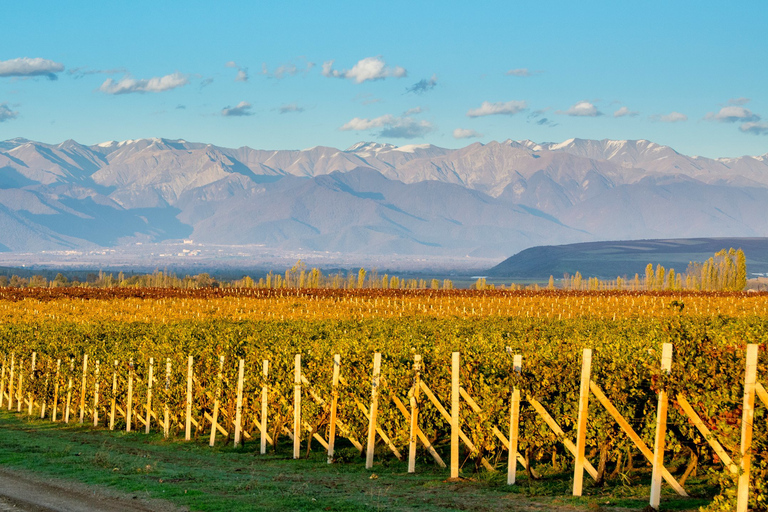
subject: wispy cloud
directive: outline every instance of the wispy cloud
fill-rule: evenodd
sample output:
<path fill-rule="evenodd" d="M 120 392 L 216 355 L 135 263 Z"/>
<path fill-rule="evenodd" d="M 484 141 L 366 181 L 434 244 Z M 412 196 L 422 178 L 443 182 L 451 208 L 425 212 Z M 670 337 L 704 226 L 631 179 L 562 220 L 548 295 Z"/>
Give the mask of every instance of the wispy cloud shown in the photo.
<path fill-rule="evenodd" d="M 762 122 L 763 123 L 755 122 L 744 122 L 739 128 L 741 132 L 757 135 L 768 135 L 768 123 Z"/>
<path fill-rule="evenodd" d="M 365 131 L 382 128 L 378 135 L 382 137 L 411 139 L 422 137 L 430 132 L 434 131 L 435 127 L 427 121 L 421 120 L 416 120 L 410 117 L 404 116 L 399 117 L 388 114 L 373 119 L 363 118 L 354 118 L 345 124 L 339 129 L 342 131 Z"/>
<path fill-rule="evenodd" d="M 419 106 L 411 108 L 406 111 L 405 111 L 403 115 L 405 116 L 416 115 L 422 113 L 425 109 L 420 106 Z"/>
<path fill-rule="evenodd" d="M 478 138 L 484 135 L 472 129 L 456 128 L 453 132 L 453 136 L 455 139 L 459 139 Z"/>
<path fill-rule="evenodd" d="M 531 112 L 527 115 L 527 120 L 526 122 L 530 123 L 532 122 L 537 125 L 542 126 L 546 126 L 553 127 L 559 124 L 544 116 L 550 109 L 549 107 L 544 109 L 535 110 Z"/>
<path fill-rule="evenodd" d="M 104 74 L 104 75 L 125 74 L 128 72 L 125 68 L 119 68 L 100 70 L 102 69 L 97 70 L 91 69 L 84 67 L 77 67 L 79 68 L 68 69 L 67 74 L 71 75 L 73 78 L 78 79 L 91 75 Z"/>
<path fill-rule="evenodd" d="M 234 107 L 227 106 L 221 111 L 221 115 L 225 117 L 232 117 L 249 116 L 253 115 L 252 109 L 252 105 L 248 102 L 242 101 Z"/>
<path fill-rule="evenodd" d="M 639 115 L 639 112 L 635 111 L 631 111 L 628 107 L 624 106 L 623 106 L 617 110 L 613 113 L 613 117 L 615 118 L 624 117 L 633 117 Z"/>
<path fill-rule="evenodd" d="M 506 75 L 510 76 L 523 77 L 528 77 L 536 75 L 543 73 L 543 70 L 530 70 L 527 68 L 517 68 L 515 69 L 511 69 L 506 72 Z"/>
<path fill-rule="evenodd" d="M 565 111 L 559 110 L 555 112 L 558 114 L 579 117 L 595 117 L 603 115 L 594 104 L 588 101 L 580 101 L 575 104 Z"/>
<path fill-rule="evenodd" d="M 731 106 L 722 107 L 718 113 L 708 113 L 704 119 L 730 123 L 741 122 L 750 122 L 759 121 L 761 117 L 742 106 L 731 105 Z"/>
<path fill-rule="evenodd" d="M 305 111 L 305 108 L 297 105 L 296 103 L 287 104 L 283 105 L 279 108 L 279 114 L 296 113 L 300 113 Z"/>
<path fill-rule="evenodd" d="M 249 80 L 248 69 L 240 66 L 234 61 L 230 61 L 225 64 L 226 67 L 233 68 L 237 69 L 237 74 L 234 81 L 246 82 Z"/>
<path fill-rule="evenodd" d="M 281 79 L 299 74 L 303 74 L 306 75 L 310 70 L 314 68 L 316 64 L 307 60 L 307 59 L 301 56 L 298 60 L 300 61 L 298 65 L 295 63 L 286 63 L 278 65 L 273 71 L 270 71 L 266 63 L 262 63 L 262 69 L 260 73 L 268 78 Z"/>
<path fill-rule="evenodd" d="M 104 93 L 116 95 L 120 94 L 153 92 L 153 93 L 163 92 L 187 85 L 189 82 L 188 76 L 177 72 L 165 76 L 146 79 L 135 79 L 129 76 L 124 77 L 117 81 L 109 78 L 100 86 L 99 90 Z"/>
<path fill-rule="evenodd" d="M 423 79 L 411 86 L 406 88 L 406 93 L 410 93 L 421 94 L 425 93 L 433 89 L 437 84 L 437 78 L 434 74 L 429 80 Z"/>
<path fill-rule="evenodd" d="M 728 100 L 728 105 L 738 105 L 736 106 L 744 105 L 750 102 L 751 100 L 750 98 L 740 97 L 738 98 L 732 98 Z"/>
<path fill-rule="evenodd" d="M 64 71 L 64 65 L 47 59 L 23 57 L 4 61 L 0 61 L 0 77 L 25 77 L 44 76 L 52 80 L 57 80 L 57 73 Z"/>
<path fill-rule="evenodd" d="M 7 103 L 2 103 L 0 106 L 0 122 L 4 122 L 18 118 L 18 112 L 10 109 Z"/>
<path fill-rule="evenodd" d="M 391 67 L 387 66 L 385 62 L 382 58 L 378 57 L 367 57 L 357 62 L 351 69 L 339 70 L 333 69 L 334 60 L 324 62 L 322 68 L 322 75 L 328 77 L 341 78 L 345 78 L 359 84 L 367 81 L 382 80 L 389 77 L 402 78 L 407 76 L 407 70 L 399 66 Z"/>
<path fill-rule="evenodd" d="M 513 115 L 519 113 L 527 108 L 527 103 L 524 101 L 497 102 L 495 103 L 484 101 L 479 108 L 471 109 L 467 111 L 466 115 L 469 117 L 479 117 L 493 115 Z"/>
<path fill-rule="evenodd" d="M 650 116 L 650 119 L 653 121 L 669 123 L 682 122 L 687 121 L 688 117 L 684 114 L 677 112 L 671 112 L 671 113 L 664 115 L 659 114 Z"/>

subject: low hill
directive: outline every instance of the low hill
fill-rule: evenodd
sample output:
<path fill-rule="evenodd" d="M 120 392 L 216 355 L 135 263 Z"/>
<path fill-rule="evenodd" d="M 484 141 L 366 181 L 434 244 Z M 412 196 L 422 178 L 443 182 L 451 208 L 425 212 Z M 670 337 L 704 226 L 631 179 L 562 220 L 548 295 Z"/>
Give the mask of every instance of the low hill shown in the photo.
<path fill-rule="evenodd" d="M 577 271 L 586 276 L 608 279 L 620 276 L 632 276 L 636 273 L 643 275 L 648 263 L 661 264 L 667 269 L 672 268 L 679 272 L 684 272 L 691 261 L 704 261 L 723 248 L 740 248 L 746 253 L 749 278 L 768 275 L 768 238 L 692 238 L 688 239 L 668 239 L 591 242 L 552 246 L 537 246 L 519 252 L 488 271 L 489 277 L 545 279 L 552 275 L 558 278 L 567 273 L 572 275 Z"/>

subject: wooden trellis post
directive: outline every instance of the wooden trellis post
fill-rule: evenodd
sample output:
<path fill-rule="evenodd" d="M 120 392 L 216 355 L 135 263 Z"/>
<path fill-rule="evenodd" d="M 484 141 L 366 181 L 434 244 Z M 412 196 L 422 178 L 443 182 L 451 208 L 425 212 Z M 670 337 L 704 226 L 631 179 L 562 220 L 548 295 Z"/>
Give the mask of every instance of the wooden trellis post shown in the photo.
<path fill-rule="evenodd" d="M 109 426 L 110 430 L 114 430 L 115 423 L 116 405 L 117 383 L 118 360 L 114 360 L 113 374 L 112 387 L 112 394 L 110 412 Z"/>
<path fill-rule="evenodd" d="M 84 420 L 85 410 L 86 384 L 87 375 L 88 355 L 84 353 L 83 358 L 83 368 L 81 384 L 81 392 L 79 408 L 79 423 L 83 424 Z"/>
<path fill-rule="evenodd" d="M 46 372 L 44 384 L 43 389 L 43 394 L 41 399 L 40 410 L 40 419 L 44 419 L 47 407 L 47 399 L 49 386 L 50 376 L 50 364 L 45 364 Z"/>
<path fill-rule="evenodd" d="M 67 394 L 67 398 L 65 408 L 65 423 L 69 423 L 70 412 L 71 406 L 71 402 L 73 385 L 74 361 L 73 357 L 70 362 L 70 369 L 68 381 Z"/>
<path fill-rule="evenodd" d="M 377 418 L 378 406 L 378 391 L 380 380 L 381 353 L 377 352 L 374 355 L 373 370 L 371 399 L 366 456 L 366 469 L 371 469 L 373 466 L 374 453 L 376 436 Z"/>
<path fill-rule="evenodd" d="M 339 393 L 338 388 L 340 373 L 340 354 L 335 354 L 333 360 L 332 387 L 332 397 L 330 413 L 329 436 L 327 458 L 327 463 L 330 464 L 333 462 L 334 454 L 336 430 L 336 422 L 338 399 Z"/>
<path fill-rule="evenodd" d="M 185 429 L 185 441 L 191 441 L 191 421 L 192 399 L 193 368 L 193 356 L 189 355 L 188 358 L 187 385 L 186 402 Z"/>
<path fill-rule="evenodd" d="M 240 358 L 239 362 L 237 386 L 236 405 L 235 430 L 234 437 L 234 446 L 240 446 L 241 442 L 241 428 L 242 416 L 243 398 L 244 376 L 244 360 Z"/>
<path fill-rule="evenodd" d="M 263 359 L 263 382 L 261 396 L 261 420 L 260 453 L 266 454 L 267 434 L 267 422 L 268 400 L 268 387 L 267 383 L 269 368 L 269 361 Z"/>
<path fill-rule="evenodd" d="M 99 417 L 98 414 L 99 392 L 99 382 L 100 362 L 98 359 L 95 364 L 94 377 L 95 377 L 94 390 L 93 415 L 93 425 L 98 426 Z"/>
<path fill-rule="evenodd" d="M 409 473 L 415 473 L 415 465 L 417 442 L 418 437 L 417 432 L 419 432 L 418 423 L 419 399 L 421 364 L 421 355 L 416 354 L 414 357 L 413 371 L 414 369 L 414 382 L 410 392 L 410 430 L 409 445 L 408 468 Z"/>
<path fill-rule="evenodd" d="M 5 380 L 6 370 L 7 358 L 7 354 L 4 354 L 3 359 L 2 370 L 0 376 L 0 406 L 1 408 L 4 400 L 6 383 Z"/>
<path fill-rule="evenodd" d="M 660 502 L 663 465 L 668 403 L 667 391 L 663 388 L 659 393 L 658 402 L 656 439 L 655 437 L 650 500 L 650 507 L 658 510 Z M 667 375 L 671 372 L 672 356 L 672 344 L 665 343 L 662 350 L 661 369 L 662 373 Z"/>
<path fill-rule="evenodd" d="M 10 372 L 8 388 L 8 410 L 10 411 L 12 410 L 13 396 L 14 368 L 15 360 L 15 353 L 12 353 L 11 358 Z"/>
<path fill-rule="evenodd" d="M 573 489 L 573 496 L 582 496 L 585 453 L 588 410 L 588 401 L 590 389 L 589 384 L 591 371 L 592 349 L 584 349 L 583 354 L 582 368 L 580 388 L 578 417 L 577 424 L 577 433 L 576 454 Z"/>
<path fill-rule="evenodd" d="M 150 357 L 149 362 L 149 373 L 147 383 L 147 396 L 146 409 L 145 434 L 149 434 L 150 430 L 151 421 L 152 401 L 153 375 L 154 360 L 153 357 Z"/>
<path fill-rule="evenodd" d="M 54 390 L 54 395 L 52 413 L 52 421 L 56 422 L 57 418 L 58 406 L 58 396 L 60 383 L 59 382 L 60 377 L 61 359 L 57 359 L 57 364 L 55 377 Z"/>
<path fill-rule="evenodd" d="M 294 380 L 294 414 L 293 437 L 293 458 L 297 460 L 300 456 L 301 428 L 301 355 L 297 353 L 295 357 Z"/>
<path fill-rule="evenodd" d="M 21 412 L 22 403 L 23 397 L 23 385 L 24 363 L 23 358 L 19 361 L 19 371 L 17 387 L 17 397 L 16 395 L 17 403 L 17 412 Z"/>
<path fill-rule="evenodd" d="M 132 357 L 129 362 L 129 373 L 128 380 L 127 397 L 126 420 L 126 432 L 130 432 L 132 427 L 133 399 L 133 390 L 134 368 L 134 363 Z"/>
<path fill-rule="evenodd" d="M 459 477 L 459 418 L 460 396 L 460 356 L 459 352 L 452 352 L 452 364 L 451 375 L 452 379 L 451 404 L 451 448 L 450 477 L 455 479 Z"/>
<path fill-rule="evenodd" d="M 220 398 L 222 391 L 224 356 L 222 355 L 219 359 L 219 367 L 215 392 L 213 414 L 211 424 L 211 430 L 209 442 L 209 446 L 213 447 L 215 443 L 220 402 Z"/>
<path fill-rule="evenodd" d="M 168 438 L 170 429 L 170 411 L 169 402 L 171 370 L 171 359 L 167 357 L 166 362 L 165 385 L 164 415 L 163 429 L 164 438 Z"/>
<path fill-rule="evenodd" d="M 31 416 L 33 412 L 34 397 L 33 396 L 33 385 L 35 377 L 36 363 L 36 352 L 32 352 L 31 364 L 30 381 L 28 395 L 28 416 Z"/>
<path fill-rule="evenodd" d="M 741 471 L 738 482 L 738 496 L 736 512 L 747 512 L 748 508 L 749 489 L 751 461 L 755 392 L 758 357 L 758 344 L 748 344 L 746 354 L 745 388 L 743 402 L 742 428 L 740 454 L 741 458 Z"/>
<path fill-rule="evenodd" d="M 516 481 L 517 455 L 518 448 L 519 434 L 520 400 L 520 390 L 515 386 L 512 393 L 510 417 L 510 425 L 508 459 L 508 468 L 507 485 L 514 485 Z M 518 354 L 514 356 L 513 365 L 513 372 L 519 375 L 522 371 L 522 355 Z"/>

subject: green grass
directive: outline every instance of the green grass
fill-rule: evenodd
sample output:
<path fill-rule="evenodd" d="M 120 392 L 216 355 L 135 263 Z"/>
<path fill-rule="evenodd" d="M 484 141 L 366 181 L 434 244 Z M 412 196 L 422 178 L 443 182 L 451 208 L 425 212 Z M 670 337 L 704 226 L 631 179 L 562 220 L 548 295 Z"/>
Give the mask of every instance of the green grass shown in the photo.
<path fill-rule="evenodd" d="M 351 449 L 341 449 L 345 462 L 328 465 L 321 447 L 315 443 L 308 458 L 291 460 L 291 442 L 285 436 L 277 452 L 259 456 L 257 441 L 235 450 L 231 445 L 211 448 L 204 441 L 188 443 L 177 440 L 164 440 L 160 434 L 114 432 L 75 425 L 54 424 L 46 420 L 28 419 L 23 415 L 1 411 L 0 416 L 0 466 L 30 471 L 41 476 L 77 481 L 144 498 L 165 499 L 193 510 L 210 511 L 293 510 L 374 511 L 383 510 L 564 510 L 640 510 L 647 504 L 648 482 L 641 479 L 628 486 L 614 483 L 602 488 L 585 485 L 585 498 L 571 498 L 571 474 L 567 471 L 560 474 L 548 474 L 543 480 L 531 481 L 522 473 L 516 486 L 506 486 L 506 470 L 495 473 L 463 473 L 467 480 L 447 483 L 448 470 L 436 468 L 428 459 L 419 459 L 416 475 L 407 474 L 405 463 L 386 457 L 377 458 L 373 471 L 364 469 L 364 461 Z M 665 493 L 663 510 L 694 510 L 710 501 L 704 498 L 678 499 Z M 704 481 L 686 487 L 697 494 L 711 496 L 712 490 Z"/>

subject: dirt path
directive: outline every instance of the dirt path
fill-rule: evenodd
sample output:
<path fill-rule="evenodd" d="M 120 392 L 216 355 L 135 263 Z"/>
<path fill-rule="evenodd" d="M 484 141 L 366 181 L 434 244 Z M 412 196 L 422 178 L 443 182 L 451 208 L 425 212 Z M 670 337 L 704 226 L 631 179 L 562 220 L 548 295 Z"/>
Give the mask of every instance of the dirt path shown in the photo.
<path fill-rule="evenodd" d="M 42 479 L 25 472 L 0 468 L 0 512 L 10 511 L 21 512 L 180 512 L 184 510 L 172 504 L 158 500 L 141 500 L 137 496 L 121 494 L 91 486 L 75 483 L 49 479 Z"/>

